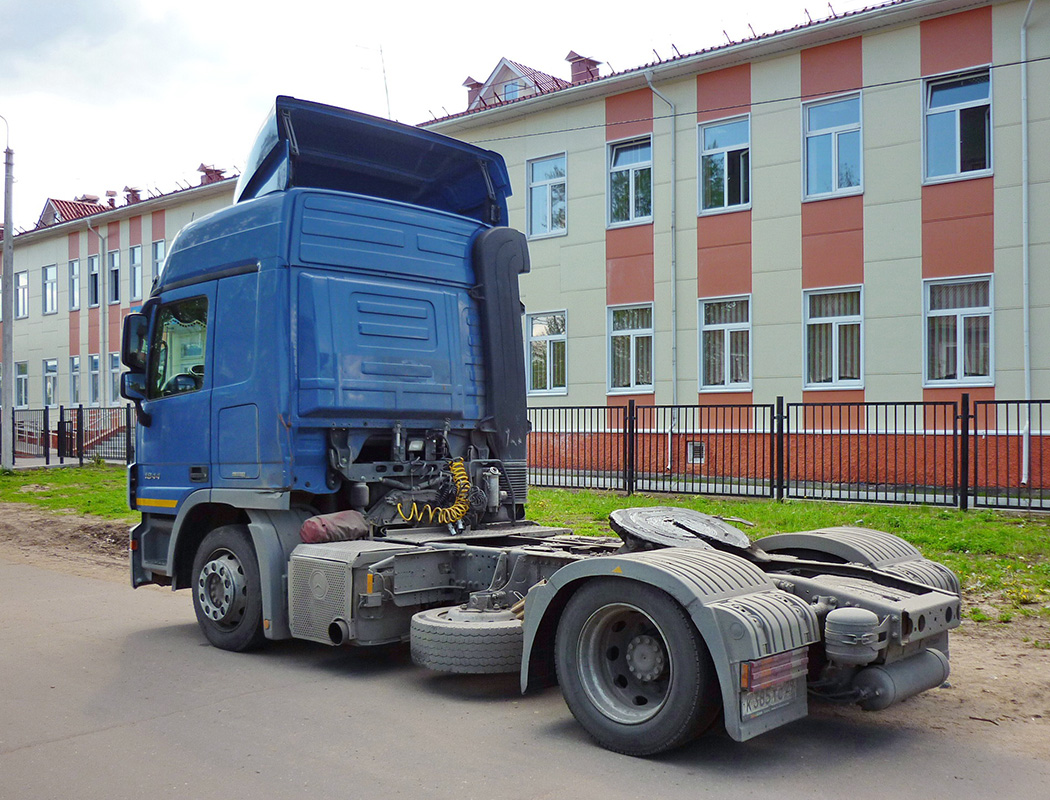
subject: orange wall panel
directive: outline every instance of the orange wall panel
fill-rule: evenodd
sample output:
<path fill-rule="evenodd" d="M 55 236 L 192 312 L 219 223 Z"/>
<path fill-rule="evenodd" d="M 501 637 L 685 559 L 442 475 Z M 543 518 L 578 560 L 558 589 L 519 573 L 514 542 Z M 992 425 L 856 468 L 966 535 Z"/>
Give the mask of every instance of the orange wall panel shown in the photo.
<path fill-rule="evenodd" d="M 750 63 L 697 76 L 697 95 L 698 123 L 746 113 L 750 111 L 751 93 Z"/>
<path fill-rule="evenodd" d="M 857 37 L 801 51 L 801 88 L 803 99 L 828 95 L 859 89 L 863 85 L 862 62 L 862 38 Z"/>
<path fill-rule="evenodd" d="M 649 89 L 641 89 L 627 93 L 606 98 L 606 141 L 613 141 L 634 136 L 644 135 L 653 132 L 653 107 L 652 94 Z"/>
<path fill-rule="evenodd" d="M 991 63 L 992 59 L 992 10 L 990 6 L 924 21 L 920 25 L 920 55 L 921 71 L 924 76 L 943 73 Z"/>
<path fill-rule="evenodd" d="M 129 219 L 129 246 L 142 245 L 142 220 L 141 216 L 136 216 Z"/>

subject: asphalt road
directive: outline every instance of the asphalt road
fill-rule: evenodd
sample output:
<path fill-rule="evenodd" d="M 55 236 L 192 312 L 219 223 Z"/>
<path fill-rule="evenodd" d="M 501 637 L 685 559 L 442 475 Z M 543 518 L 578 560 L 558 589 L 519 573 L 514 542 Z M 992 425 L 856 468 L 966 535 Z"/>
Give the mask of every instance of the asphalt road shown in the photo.
<path fill-rule="evenodd" d="M 208 647 L 197 628 L 188 595 L 152 588 L 133 591 L 125 584 L 81 577 L 0 561 L 0 799 L 71 798 L 77 800 L 179 796 L 189 798 L 442 798 L 504 800 L 547 798 L 775 798 L 1020 798 L 1046 797 L 1050 763 L 976 747 L 934 730 L 891 730 L 859 718 L 846 720 L 819 714 L 740 745 L 717 733 L 666 756 L 646 761 L 598 749 L 575 723 L 556 689 L 521 698 L 516 676 L 451 677 L 413 667 L 405 647 L 359 650 L 293 642 L 274 644 L 259 654 L 236 655 Z"/>

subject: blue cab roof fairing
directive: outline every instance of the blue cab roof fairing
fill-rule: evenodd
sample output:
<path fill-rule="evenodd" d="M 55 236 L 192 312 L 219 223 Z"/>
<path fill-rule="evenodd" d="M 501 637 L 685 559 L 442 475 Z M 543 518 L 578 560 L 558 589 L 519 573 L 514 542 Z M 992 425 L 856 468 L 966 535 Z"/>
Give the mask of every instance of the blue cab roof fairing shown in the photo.
<path fill-rule="evenodd" d="M 298 186 L 327 189 L 389 199 L 470 217 L 488 225 L 507 225 L 507 198 L 511 193 L 509 177 L 502 155 L 428 131 L 356 112 L 279 95 L 275 107 L 260 130 L 236 189 L 234 203 Z"/>

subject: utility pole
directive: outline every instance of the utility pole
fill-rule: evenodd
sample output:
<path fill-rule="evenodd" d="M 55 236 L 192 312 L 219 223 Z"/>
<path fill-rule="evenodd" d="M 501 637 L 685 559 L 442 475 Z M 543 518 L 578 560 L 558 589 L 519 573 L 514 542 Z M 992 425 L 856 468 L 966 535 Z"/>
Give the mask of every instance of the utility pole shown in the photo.
<path fill-rule="evenodd" d="M 15 376 L 13 348 L 14 305 L 13 246 L 14 232 L 12 219 L 13 153 L 10 147 L 9 125 L 5 117 L 1 116 L 7 130 L 5 149 L 4 216 L 4 226 L 1 291 L 3 328 L 2 335 L 2 392 L 0 396 L 2 415 L 0 422 L 0 435 L 2 442 L 0 465 L 5 471 L 14 467 L 14 434 L 13 417 Z"/>

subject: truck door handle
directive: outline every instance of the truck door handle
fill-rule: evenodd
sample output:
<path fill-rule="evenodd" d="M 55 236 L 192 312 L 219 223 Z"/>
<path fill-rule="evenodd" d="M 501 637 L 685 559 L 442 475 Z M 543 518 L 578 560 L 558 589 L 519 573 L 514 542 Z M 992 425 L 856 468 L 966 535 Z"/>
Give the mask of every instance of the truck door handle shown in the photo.
<path fill-rule="evenodd" d="M 191 466 L 189 469 L 189 478 L 191 482 L 207 482 L 208 478 L 208 466 Z"/>

